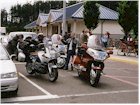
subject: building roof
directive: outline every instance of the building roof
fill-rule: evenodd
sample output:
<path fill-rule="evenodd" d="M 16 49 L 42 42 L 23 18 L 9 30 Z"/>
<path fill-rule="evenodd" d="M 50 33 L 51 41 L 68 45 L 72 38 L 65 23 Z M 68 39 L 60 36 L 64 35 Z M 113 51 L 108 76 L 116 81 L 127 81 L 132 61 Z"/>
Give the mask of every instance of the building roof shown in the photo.
<path fill-rule="evenodd" d="M 66 8 L 66 19 L 67 19 L 71 18 L 74 13 L 83 5 L 83 2 L 78 3 L 67 7 Z M 64 19 L 63 18 L 63 14 L 57 19 L 55 20 L 57 21 Z M 63 13 L 63 9 L 61 9 L 62 11 Z"/>
<path fill-rule="evenodd" d="M 36 21 L 37 20 L 34 21 L 30 23 L 25 26 L 24 25 L 24 29 L 31 29 L 36 27 L 37 26 Z"/>
<path fill-rule="evenodd" d="M 39 13 L 39 15 L 37 19 L 36 24 L 43 27 L 47 26 L 47 22 L 51 22 L 62 21 L 63 17 L 63 8 L 56 10 L 50 10 L 49 14 L 41 13 Z M 66 7 L 66 19 L 74 18 L 77 19 L 83 19 L 83 11 L 84 9 L 83 2 L 78 3 L 73 5 L 69 5 L 71 6 Z M 99 5 L 99 9 L 100 13 L 99 18 L 101 20 L 117 20 L 118 18 L 119 13 L 113 10 L 99 4 L 97 5 Z M 28 25 L 31 26 L 29 25 L 34 23 L 32 23 L 29 24 L 25 26 L 25 29 Z"/>
<path fill-rule="evenodd" d="M 119 13 L 115 11 L 104 6 L 100 5 L 99 9 L 100 13 L 100 14 L 99 18 L 102 20 L 106 19 L 105 20 L 107 19 L 108 20 L 117 20 L 119 15 Z"/>
<path fill-rule="evenodd" d="M 118 18 L 118 12 L 115 11 L 104 6 L 100 5 L 99 6 L 99 13 L 100 11 L 99 19 L 102 20 L 117 20 Z M 81 8 L 78 8 L 80 9 L 76 11 L 72 16 L 74 18 L 78 18 L 83 19 L 83 14 L 84 8 L 82 4 Z"/>
<path fill-rule="evenodd" d="M 83 19 L 83 11 L 84 9 L 83 4 L 72 16 L 72 18 L 79 18 Z"/>
<path fill-rule="evenodd" d="M 49 22 L 52 22 L 59 18 L 63 13 L 62 14 L 62 10 L 50 10 L 50 11 L 48 19 Z"/>
<path fill-rule="evenodd" d="M 47 22 L 46 22 L 48 19 L 48 14 L 43 13 L 39 13 L 39 15 L 37 19 L 36 24 L 43 27 L 47 26 Z"/>

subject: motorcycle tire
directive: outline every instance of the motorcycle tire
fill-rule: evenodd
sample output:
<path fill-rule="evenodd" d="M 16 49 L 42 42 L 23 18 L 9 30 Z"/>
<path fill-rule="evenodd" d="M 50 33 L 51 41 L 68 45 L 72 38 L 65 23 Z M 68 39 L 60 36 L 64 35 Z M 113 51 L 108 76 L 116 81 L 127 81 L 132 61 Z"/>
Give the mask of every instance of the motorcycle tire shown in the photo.
<path fill-rule="evenodd" d="M 50 72 L 48 72 L 49 80 L 49 81 L 54 82 L 57 80 L 58 76 L 58 69 L 56 68 L 51 68 L 52 70 L 51 74 Z"/>
<path fill-rule="evenodd" d="M 81 78 L 82 78 L 82 75 L 80 71 L 78 70 L 77 69 L 78 77 Z"/>
<path fill-rule="evenodd" d="M 98 84 L 100 79 L 101 73 L 101 71 L 99 70 L 92 70 L 91 68 L 89 76 L 89 81 L 91 86 L 96 87 Z"/>
<path fill-rule="evenodd" d="M 59 69 L 63 69 L 65 65 L 66 61 L 66 58 L 59 57 L 58 59 L 57 57 L 57 64 L 56 64 L 58 68 Z"/>
<path fill-rule="evenodd" d="M 27 63 L 26 66 L 26 70 L 28 74 L 34 74 L 35 73 L 33 69 L 32 71 L 32 63 Z"/>

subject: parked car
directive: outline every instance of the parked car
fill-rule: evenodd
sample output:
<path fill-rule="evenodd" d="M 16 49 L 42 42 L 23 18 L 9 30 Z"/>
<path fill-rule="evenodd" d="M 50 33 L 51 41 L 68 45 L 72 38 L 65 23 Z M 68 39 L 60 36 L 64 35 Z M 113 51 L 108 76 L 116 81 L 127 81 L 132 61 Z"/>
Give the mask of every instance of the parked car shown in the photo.
<path fill-rule="evenodd" d="M 25 38 L 30 36 L 31 37 L 34 39 L 38 38 L 37 37 L 37 34 L 34 32 L 10 32 L 9 35 L 9 40 L 12 40 L 14 36 L 15 37 L 17 35 L 21 34 L 25 37 L 22 39 L 26 39 Z"/>
<path fill-rule="evenodd" d="M 13 61 L 12 60 L 13 55 L 9 56 L 8 52 L 7 51 L 4 46 L 0 43 L 0 71 L 1 71 L 0 73 L 1 77 L 0 75 L 1 79 L 0 78 L 1 86 L 1 92 L 12 92 L 13 94 L 17 94 L 18 88 L 18 75 L 16 67 Z"/>
<path fill-rule="evenodd" d="M 34 32 L 26 32 L 22 31 L 24 32 L 10 32 L 8 36 L 3 38 L 1 42 L 5 45 L 3 46 L 7 46 L 9 41 L 13 39 L 16 35 L 19 35 L 21 34 L 25 37 L 22 39 L 25 39 L 30 36 L 31 37 L 34 39 L 38 38 L 37 37 L 37 34 Z"/>
<path fill-rule="evenodd" d="M 8 43 L 8 35 L 0 35 L 0 43 L 1 43 L 6 47 Z"/>

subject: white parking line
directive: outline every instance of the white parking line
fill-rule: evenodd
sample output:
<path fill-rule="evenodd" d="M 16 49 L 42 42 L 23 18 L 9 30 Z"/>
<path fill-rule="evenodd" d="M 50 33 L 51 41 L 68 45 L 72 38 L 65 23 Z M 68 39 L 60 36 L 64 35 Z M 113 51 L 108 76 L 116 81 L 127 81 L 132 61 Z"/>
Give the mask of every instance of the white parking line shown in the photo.
<path fill-rule="evenodd" d="M 104 75 L 106 77 L 116 80 L 121 81 L 121 82 L 129 84 L 134 86 L 138 86 L 138 84 L 128 81 L 121 79 L 114 77 L 116 76 Z"/>
<path fill-rule="evenodd" d="M 45 94 L 51 96 L 53 95 L 38 85 L 33 82 L 29 79 L 19 72 L 19 75 L 25 79 L 27 81 L 37 88 Z"/>
<path fill-rule="evenodd" d="M 112 94 L 127 93 L 138 92 L 138 90 L 136 89 L 134 90 L 125 90 L 111 91 L 101 92 L 86 94 L 79 94 L 65 95 L 59 96 L 55 95 L 51 96 L 44 95 L 38 96 L 33 96 L 21 97 L 11 98 L 7 98 L 0 100 L 3 102 L 1 103 L 12 102 L 19 102 L 28 101 L 39 100 L 48 99 L 63 98 L 67 98 L 75 96 L 79 97 L 86 96 L 101 95 Z"/>
<path fill-rule="evenodd" d="M 112 94 L 124 93 L 137 92 L 139 90 L 136 89 L 134 90 L 124 90 L 114 91 L 100 92 L 96 93 L 84 94 L 79 94 L 67 95 L 59 96 L 59 98 L 62 98 L 65 97 L 63 98 L 67 97 L 80 96 L 78 97 L 83 96 L 88 96 L 99 95 Z"/>
<path fill-rule="evenodd" d="M 58 96 L 56 95 L 49 96 L 47 95 L 41 95 L 39 96 L 27 96 L 23 97 L 9 98 L 2 99 L 0 100 L 4 103 L 9 102 L 18 102 L 29 101 L 36 100 L 49 99 L 58 98 Z"/>
<path fill-rule="evenodd" d="M 115 76 L 112 75 L 110 76 L 122 78 L 127 78 L 138 79 L 138 77 L 134 77 L 126 76 L 117 76 L 113 75 Z"/>

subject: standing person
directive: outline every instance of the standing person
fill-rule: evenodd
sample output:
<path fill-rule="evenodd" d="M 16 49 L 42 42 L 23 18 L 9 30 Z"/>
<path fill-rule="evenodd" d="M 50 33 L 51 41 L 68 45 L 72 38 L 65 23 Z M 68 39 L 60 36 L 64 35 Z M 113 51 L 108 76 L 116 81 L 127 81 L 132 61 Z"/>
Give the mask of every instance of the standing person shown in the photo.
<path fill-rule="evenodd" d="M 67 45 L 67 54 L 66 63 L 64 69 L 67 70 L 68 70 L 68 65 L 71 57 L 73 57 L 75 55 L 76 47 L 79 43 L 78 42 L 78 41 L 75 37 L 75 33 L 71 33 L 71 37 L 66 40 L 66 42 L 63 38 L 62 41 L 63 43 Z"/>
<path fill-rule="evenodd" d="M 44 37 L 43 33 L 39 33 L 38 36 L 38 41 L 39 43 L 43 43 Z"/>
<path fill-rule="evenodd" d="M 107 48 L 108 42 L 110 35 L 109 31 L 108 33 L 107 31 L 101 38 L 102 42 L 104 47 Z"/>
<path fill-rule="evenodd" d="M 85 43 L 87 43 L 88 38 L 88 34 L 87 36 L 86 31 L 83 30 L 80 36 L 80 44 Z"/>
<path fill-rule="evenodd" d="M 9 41 L 7 46 L 7 50 L 10 55 L 12 54 L 16 54 L 17 50 L 18 39 L 18 35 L 16 35 L 13 39 Z"/>
<path fill-rule="evenodd" d="M 68 32 L 65 32 L 64 39 L 65 41 L 69 38 L 71 37 L 69 35 Z"/>
<path fill-rule="evenodd" d="M 129 34 L 127 38 L 127 42 L 128 44 L 132 42 L 133 40 L 133 39 L 130 34 Z"/>

